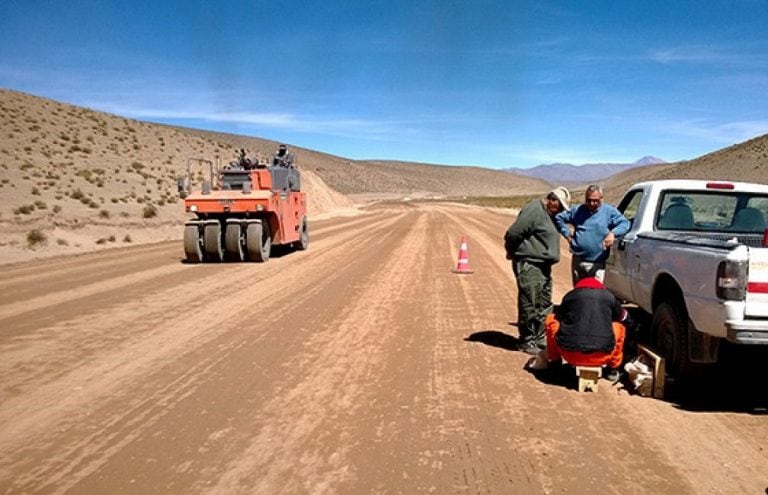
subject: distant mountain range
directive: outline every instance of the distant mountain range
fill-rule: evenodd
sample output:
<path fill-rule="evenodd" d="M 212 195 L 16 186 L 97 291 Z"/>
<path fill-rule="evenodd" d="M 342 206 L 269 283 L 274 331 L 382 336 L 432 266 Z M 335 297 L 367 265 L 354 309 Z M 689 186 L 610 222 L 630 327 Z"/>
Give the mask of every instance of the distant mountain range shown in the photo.
<path fill-rule="evenodd" d="M 502 169 L 505 171 L 540 179 L 544 180 L 550 183 L 567 184 L 581 184 L 599 181 L 615 174 L 637 167 L 667 163 L 663 160 L 653 156 L 646 156 L 632 163 L 598 163 L 577 165 L 564 163 L 543 164 L 529 169 L 515 168 Z"/>

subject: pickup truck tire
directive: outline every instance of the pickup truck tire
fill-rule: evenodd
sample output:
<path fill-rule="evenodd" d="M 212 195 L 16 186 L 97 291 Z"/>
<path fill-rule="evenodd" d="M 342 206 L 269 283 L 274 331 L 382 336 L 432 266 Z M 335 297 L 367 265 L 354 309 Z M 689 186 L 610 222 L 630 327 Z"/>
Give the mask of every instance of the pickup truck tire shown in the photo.
<path fill-rule="evenodd" d="M 652 336 L 655 349 L 666 359 L 666 372 L 672 377 L 678 377 L 695 374 L 701 367 L 690 360 L 689 347 L 689 327 L 690 323 L 684 310 L 677 304 L 665 302 L 659 305 L 653 313 L 652 322 Z"/>

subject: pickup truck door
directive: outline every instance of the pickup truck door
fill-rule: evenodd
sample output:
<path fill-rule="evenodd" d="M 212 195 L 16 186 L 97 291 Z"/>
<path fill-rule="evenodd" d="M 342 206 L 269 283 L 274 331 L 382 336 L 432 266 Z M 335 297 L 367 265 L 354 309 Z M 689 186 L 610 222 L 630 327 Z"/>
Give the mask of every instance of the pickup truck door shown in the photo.
<path fill-rule="evenodd" d="M 626 235 L 616 240 L 606 263 L 606 285 L 618 298 L 626 300 L 633 300 L 634 295 L 632 291 L 633 281 L 638 275 L 640 271 L 639 255 L 637 253 L 634 245 L 639 228 L 638 221 L 635 221 L 643 196 L 643 189 L 630 190 L 616 208 L 630 221 L 630 229 Z"/>

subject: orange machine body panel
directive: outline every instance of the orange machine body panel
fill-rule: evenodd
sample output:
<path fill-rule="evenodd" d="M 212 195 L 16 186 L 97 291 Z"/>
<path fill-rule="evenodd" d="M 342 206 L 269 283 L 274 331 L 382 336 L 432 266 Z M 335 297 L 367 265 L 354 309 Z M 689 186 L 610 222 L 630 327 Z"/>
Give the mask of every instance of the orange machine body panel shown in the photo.
<path fill-rule="evenodd" d="M 261 218 L 268 221 L 274 244 L 283 244 L 297 241 L 300 236 L 300 224 L 307 211 L 306 193 L 285 187 L 278 189 L 274 188 L 272 168 L 266 167 L 253 170 L 221 171 L 216 189 L 192 192 L 184 200 L 185 211 L 195 214 L 199 219 Z M 226 188 L 227 181 L 234 178 L 229 185 L 236 188 Z"/>

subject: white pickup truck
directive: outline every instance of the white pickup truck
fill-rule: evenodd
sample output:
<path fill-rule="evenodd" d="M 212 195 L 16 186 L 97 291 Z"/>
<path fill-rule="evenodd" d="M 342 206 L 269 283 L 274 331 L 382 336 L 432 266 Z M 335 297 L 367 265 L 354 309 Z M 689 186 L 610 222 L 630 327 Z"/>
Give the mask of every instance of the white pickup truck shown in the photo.
<path fill-rule="evenodd" d="M 653 345 L 666 359 L 670 375 L 684 375 L 717 361 L 721 339 L 738 344 L 768 345 L 768 233 L 765 228 L 768 215 L 768 185 L 746 183 L 693 180 L 664 180 L 639 183 L 631 187 L 617 207 L 632 222 L 629 232 L 616 242 L 606 263 L 605 285 L 619 298 L 637 305 L 651 315 L 651 337 Z"/>

